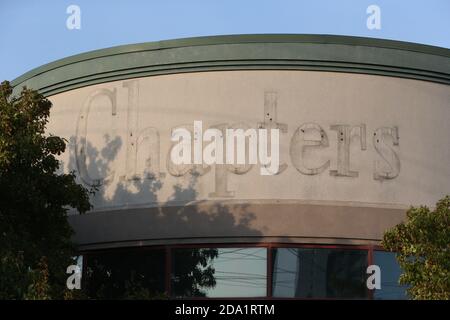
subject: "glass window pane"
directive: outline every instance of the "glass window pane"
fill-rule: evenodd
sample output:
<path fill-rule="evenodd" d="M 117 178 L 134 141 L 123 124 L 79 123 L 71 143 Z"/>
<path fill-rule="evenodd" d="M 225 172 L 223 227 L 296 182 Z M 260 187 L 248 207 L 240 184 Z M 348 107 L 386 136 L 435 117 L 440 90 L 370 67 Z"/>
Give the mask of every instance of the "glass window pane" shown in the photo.
<path fill-rule="evenodd" d="M 367 298 L 368 294 L 366 283 L 367 251 L 363 250 L 331 249 L 301 248 L 278 248 L 273 250 L 273 297 L 323 298 Z"/>
<path fill-rule="evenodd" d="M 374 299 L 408 299 L 407 292 L 406 293 L 407 286 L 398 284 L 399 278 L 402 272 L 398 263 L 396 259 L 396 254 L 391 252 L 379 251 L 374 251 L 374 264 L 379 266 L 381 271 L 381 289 L 374 289 Z"/>
<path fill-rule="evenodd" d="M 128 251 L 121 250 L 99 253 L 89 254 L 85 262 L 87 264 L 86 275 L 86 286 L 89 297 L 96 299 L 147 299 L 159 296 L 165 291 L 164 271 L 165 265 L 165 250 L 151 250 L 143 249 Z"/>
<path fill-rule="evenodd" d="M 171 285 L 172 291 L 172 295 L 176 297 L 261 297 L 266 296 L 267 258 L 267 248 L 192 248 L 186 249 L 182 249 L 176 249 L 172 251 L 172 280 Z"/>

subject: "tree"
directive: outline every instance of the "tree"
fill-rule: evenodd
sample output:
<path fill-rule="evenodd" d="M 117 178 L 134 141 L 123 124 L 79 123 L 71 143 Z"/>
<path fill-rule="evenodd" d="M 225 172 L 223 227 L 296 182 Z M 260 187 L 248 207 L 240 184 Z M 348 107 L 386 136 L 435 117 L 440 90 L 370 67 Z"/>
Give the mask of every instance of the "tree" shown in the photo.
<path fill-rule="evenodd" d="M 382 244 L 388 250 L 397 252 L 397 259 L 401 268 L 403 269 L 403 273 L 400 278 L 400 283 L 409 285 L 408 294 L 415 299 L 450 299 L 450 197 L 448 195 L 437 203 L 436 209 L 433 211 L 423 205 L 417 208 L 411 207 L 407 212 L 407 220 L 401 223 L 385 233 Z"/>
<path fill-rule="evenodd" d="M 36 91 L 25 88 L 17 95 L 13 95 L 11 85 L 6 81 L 0 84 L 0 299 L 56 299 L 64 297 L 67 266 L 73 264 L 74 247 L 71 241 L 72 230 L 67 220 L 67 212 L 70 207 L 83 213 L 90 209 L 89 194 L 93 192 L 76 183 L 74 173 L 64 174 L 56 173 L 60 165 L 56 157 L 65 151 L 66 141 L 59 137 L 45 133 L 52 103 Z"/>
<path fill-rule="evenodd" d="M 205 297 L 207 289 L 215 288 L 216 284 L 215 269 L 212 263 L 219 255 L 218 249 L 214 248 L 193 248 L 178 251 L 174 265 L 174 279 L 172 291 L 176 297 Z"/>

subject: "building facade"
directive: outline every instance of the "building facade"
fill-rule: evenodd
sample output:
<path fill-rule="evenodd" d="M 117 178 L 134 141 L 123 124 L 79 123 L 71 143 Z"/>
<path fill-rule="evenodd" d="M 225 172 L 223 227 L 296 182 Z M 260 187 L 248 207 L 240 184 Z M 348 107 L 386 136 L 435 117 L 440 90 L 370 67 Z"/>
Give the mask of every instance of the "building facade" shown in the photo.
<path fill-rule="evenodd" d="M 53 102 L 48 132 L 67 138 L 67 152 L 61 156 L 63 172 L 75 171 L 81 184 L 99 189 L 92 198 L 93 210 L 83 215 L 70 211 L 69 220 L 75 231 L 74 239 L 83 257 L 83 284 L 94 298 L 118 298 L 165 294 L 173 297 L 356 298 L 405 298 L 405 288 L 396 284 L 400 273 L 393 254 L 381 250 L 380 243 L 384 231 L 402 221 L 410 205 L 432 205 L 450 191 L 450 49 L 393 41 L 352 37 L 295 35 L 242 35 L 184 39 L 122 46 L 85 53 L 54 62 L 31 71 L 12 82 L 16 90 L 24 85 L 38 89 Z M 171 138 L 175 129 L 183 128 L 194 134 L 194 121 L 201 121 L 204 129 L 278 129 L 280 164 L 277 174 L 260 175 L 261 164 L 175 164 L 170 156 L 175 144 Z M 381 290 L 368 290 L 366 268 L 373 263 L 381 267 Z M 204 148 L 208 143 L 195 136 Z"/>

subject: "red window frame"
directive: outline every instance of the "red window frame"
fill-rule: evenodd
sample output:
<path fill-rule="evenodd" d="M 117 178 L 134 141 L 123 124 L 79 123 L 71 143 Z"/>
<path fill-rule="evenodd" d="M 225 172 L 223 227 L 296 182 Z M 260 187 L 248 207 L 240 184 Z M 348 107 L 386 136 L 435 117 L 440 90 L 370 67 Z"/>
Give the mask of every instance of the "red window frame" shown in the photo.
<path fill-rule="evenodd" d="M 89 256 L 95 254 L 104 252 L 138 250 L 165 250 L 165 264 L 164 268 L 165 292 L 170 299 L 193 299 L 198 300 L 223 299 L 227 299 L 228 297 L 221 298 L 199 297 L 173 298 L 171 290 L 172 266 L 172 249 L 211 248 L 266 248 L 267 252 L 266 281 L 266 297 L 248 297 L 244 298 L 234 297 L 229 297 L 230 299 L 247 300 L 312 300 L 308 298 L 284 298 L 273 297 L 272 258 L 272 249 L 277 248 L 301 248 L 355 250 L 363 250 L 367 251 L 367 266 L 373 264 L 374 260 L 373 255 L 374 251 L 385 251 L 382 246 L 376 245 L 329 244 L 297 243 L 273 242 L 242 243 L 239 242 L 235 243 L 206 243 L 184 244 L 146 246 L 138 247 L 123 247 L 119 248 L 84 251 L 78 253 L 83 256 L 83 266 L 88 266 Z M 367 289 L 368 293 L 367 297 L 369 300 L 373 299 L 373 290 Z M 83 278 L 85 279 L 86 268 L 83 268 Z M 325 298 L 325 299 L 336 300 L 333 298 Z"/>

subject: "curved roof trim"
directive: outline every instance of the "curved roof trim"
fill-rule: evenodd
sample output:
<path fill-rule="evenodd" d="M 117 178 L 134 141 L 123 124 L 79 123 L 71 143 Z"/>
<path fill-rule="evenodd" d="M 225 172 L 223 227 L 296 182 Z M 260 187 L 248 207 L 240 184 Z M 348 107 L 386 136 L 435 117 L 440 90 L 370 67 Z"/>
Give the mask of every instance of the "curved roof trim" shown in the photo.
<path fill-rule="evenodd" d="M 79 54 L 55 61 L 32 70 L 12 81 L 16 90 L 25 85 L 39 90 L 47 96 L 73 89 L 99 83 L 145 76 L 189 72 L 237 70 L 309 70 L 360 73 L 399 77 L 450 84 L 450 49 L 406 42 L 369 38 L 327 35 L 265 34 L 257 35 L 235 35 L 189 38 L 119 46 Z"/>

